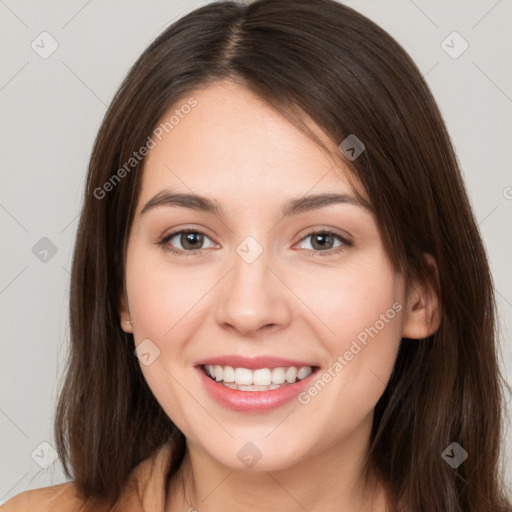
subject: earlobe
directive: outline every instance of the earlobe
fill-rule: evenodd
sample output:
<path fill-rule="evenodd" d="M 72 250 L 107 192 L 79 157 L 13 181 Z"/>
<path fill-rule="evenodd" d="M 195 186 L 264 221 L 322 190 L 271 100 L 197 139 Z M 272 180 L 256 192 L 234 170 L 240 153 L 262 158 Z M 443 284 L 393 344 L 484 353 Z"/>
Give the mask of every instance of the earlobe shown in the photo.
<path fill-rule="evenodd" d="M 418 282 L 414 282 L 406 302 L 402 332 L 402 337 L 413 339 L 423 339 L 433 334 L 438 330 L 441 320 L 441 311 L 439 298 L 435 290 L 440 288 L 434 286 L 434 283 L 428 282 L 423 284 Z M 428 262 L 433 268 L 437 280 L 437 267 L 434 260 L 430 255 L 425 255 Z"/>
<path fill-rule="evenodd" d="M 122 318 L 121 322 L 121 326 L 124 332 L 125 331 L 127 333 L 133 333 L 133 321 L 129 320 L 123 320 Z"/>
<path fill-rule="evenodd" d="M 120 299 L 120 317 L 121 327 L 124 332 L 129 333 L 133 333 L 133 321 L 130 314 L 128 305 L 128 301 L 125 293 L 123 289 Z"/>

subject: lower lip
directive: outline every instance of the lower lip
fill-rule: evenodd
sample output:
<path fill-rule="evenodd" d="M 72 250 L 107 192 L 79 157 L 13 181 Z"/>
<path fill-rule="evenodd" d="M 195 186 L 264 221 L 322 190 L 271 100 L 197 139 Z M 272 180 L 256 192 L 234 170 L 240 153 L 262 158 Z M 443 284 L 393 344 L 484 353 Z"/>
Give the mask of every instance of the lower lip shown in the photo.
<path fill-rule="evenodd" d="M 292 384 L 275 389 L 266 391 L 243 391 L 231 389 L 208 377 L 202 367 L 195 367 L 199 374 L 203 384 L 208 392 L 215 400 L 226 408 L 240 412 L 254 412 L 256 413 L 277 408 L 292 400 L 309 387 L 318 370 L 318 368 L 313 371 L 309 376 L 302 380 Z"/>

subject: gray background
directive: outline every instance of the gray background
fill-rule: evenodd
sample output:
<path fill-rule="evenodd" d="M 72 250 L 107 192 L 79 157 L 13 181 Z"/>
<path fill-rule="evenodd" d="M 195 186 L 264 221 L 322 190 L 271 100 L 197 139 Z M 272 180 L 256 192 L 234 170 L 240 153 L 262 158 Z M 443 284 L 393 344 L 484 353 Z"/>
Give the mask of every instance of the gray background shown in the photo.
<path fill-rule="evenodd" d="M 150 41 L 171 22 L 206 2 L 202 1 L 157 1 L 79 0 L 41 1 L 0 0 L 2 64 L 0 80 L 1 129 L 1 163 L 0 220 L 2 244 L 0 274 L 1 353 L 0 384 L 0 504 L 24 490 L 65 482 L 59 460 L 50 465 L 52 450 L 45 442 L 53 444 L 52 424 L 56 399 L 64 367 L 68 329 L 67 311 L 70 263 L 87 163 L 95 136 L 107 106 L 128 69 Z M 512 384 L 512 267 L 510 263 L 512 251 L 512 207 L 511 142 L 512 84 L 510 32 L 512 24 L 512 0 L 450 1 L 405 0 L 381 1 L 354 0 L 348 3 L 390 32 L 413 57 L 429 83 L 448 125 L 466 180 L 467 188 L 487 247 L 496 284 L 502 334 L 501 361 L 508 382 Z M 470 44 L 467 50 L 455 59 L 448 55 L 440 44 L 455 30 Z M 51 50 L 49 36 L 38 36 L 46 30 L 59 45 L 55 52 L 44 60 L 31 46 L 33 40 L 39 52 Z M 461 51 L 463 41 L 452 36 L 444 44 L 452 53 Z M 511 468 L 512 434 L 509 426 L 505 454 Z M 58 251 L 53 255 L 48 241 L 39 241 L 46 236 Z"/>

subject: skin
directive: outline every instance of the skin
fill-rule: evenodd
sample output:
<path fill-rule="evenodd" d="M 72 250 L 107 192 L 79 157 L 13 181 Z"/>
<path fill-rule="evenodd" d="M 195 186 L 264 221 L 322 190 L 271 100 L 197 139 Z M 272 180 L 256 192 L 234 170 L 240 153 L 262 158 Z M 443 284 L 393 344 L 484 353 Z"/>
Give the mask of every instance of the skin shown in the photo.
<path fill-rule="evenodd" d="M 407 287 L 403 277 L 392 270 L 372 213 L 358 204 L 337 204 L 281 219 L 281 205 L 289 199 L 320 192 L 353 194 L 344 164 L 334 161 L 291 123 L 257 97 L 231 82 L 218 82 L 192 94 L 199 104 L 153 148 L 147 158 L 136 213 L 127 246 L 125 291 L 121 300 L 121 323 L 124 331 L 133 333 L 135 346 L 149 338 L 161 353 L 150 365 L 140 367 L 158 402 L 187 438 L 186 456 L 173 482 L 183 481 L 188 492 L 177 490 L 169 495 L 166 511 L 184 511 L 193 507 L 202 512 L 273 510 L 315 512 L 335 509 L 341 511 L 386 510 L 380 483 L 365 487 L 359 474 L 369 441 L 374 408 L 391 375 L 401 337 L 421 338 L 435 332 L 437 300 L 430 292 L 412 283 Z M 309 361 L 326 370 L 349 349 L 356 336 L 374 323 L 396 303 L 400 303 L 400 310 L 307 405 L 294 400 L 274 410 L 256 414 L 228 410 L 209 397 L 193 367 L 200 359 L 224 354 L 271 355 Z M 143 206 L 163 189 L 204 195 L 218 200 L 225 210 L 225 217 L 181 207 L 162 206 L 141 214 Z M 161 237 L 186 228 L 205 233 L 205 239 L 193 242 L 202 253 L 186 257 L 172 254 L 156 243 Z M 348 238 L 354 245 L 347 246 L 335 238 L 326 238 L 332 253 L 323 257 L 310 232 L 320 228 Z M 264 250 L 252 264 L 243 260 L 235 249 L 249 234 Z M 256 445 L 263 456 L 250 470 L 241 463 L 236 454 L 248 441 Z M 177 235 L 167 244 L 186 252 L 186 240 Z"/>

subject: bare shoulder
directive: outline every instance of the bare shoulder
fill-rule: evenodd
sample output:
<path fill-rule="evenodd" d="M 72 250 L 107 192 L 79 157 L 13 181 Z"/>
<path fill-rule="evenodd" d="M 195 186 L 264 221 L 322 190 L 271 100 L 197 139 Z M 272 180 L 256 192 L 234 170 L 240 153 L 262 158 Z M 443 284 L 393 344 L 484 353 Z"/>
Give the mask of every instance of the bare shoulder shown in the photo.
<path fill-rule="evenodd" d="M 78 512 L 84 502 L 73 481 L 52 486 L 25 491 L 15 496 L 0 506 L 0 512 L 48 512 L 52 511 L 67 512 Z"/>

